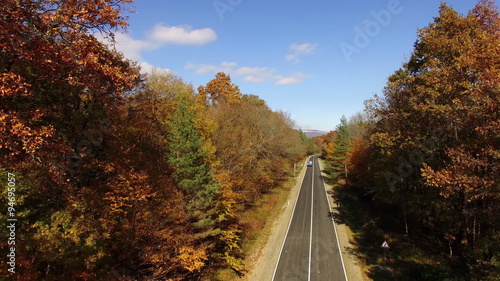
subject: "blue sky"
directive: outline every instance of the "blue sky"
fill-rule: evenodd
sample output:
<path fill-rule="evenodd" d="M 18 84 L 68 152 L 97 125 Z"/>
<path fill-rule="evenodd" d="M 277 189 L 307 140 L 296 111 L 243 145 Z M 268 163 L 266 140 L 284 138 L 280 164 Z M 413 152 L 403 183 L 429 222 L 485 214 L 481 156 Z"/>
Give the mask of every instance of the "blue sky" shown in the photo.
<path fill-rule="evenodd" d="M 274 110 L 287 111 L 299 127 L 306 129 L 333 130 L 343 114 L 347 117 L 364 109 L 363 102 L 375 93 L 381 93 L 387 78 L 407 60 L 411 54 L 417 35 L 417 30 L 428 25 L 438 13 L 440 1 L 424 0 L 355 0 L 347 1 L 325 0 L 267 0 L 137 0 L 133 5 L 135 12 L 128 15 L 129 25 L 127 34 L 117 34 L 118 49 L 131 59 L 139 61 L 146 71 L 152 66 L 170 70 L 195 87 L 206 84 L 220 71 L 226 72 L 243 93 L 258 95 Z M 476 5 L 476 1 L 453 0 L 446 2 L 460 13 L 465 14 Z"/>

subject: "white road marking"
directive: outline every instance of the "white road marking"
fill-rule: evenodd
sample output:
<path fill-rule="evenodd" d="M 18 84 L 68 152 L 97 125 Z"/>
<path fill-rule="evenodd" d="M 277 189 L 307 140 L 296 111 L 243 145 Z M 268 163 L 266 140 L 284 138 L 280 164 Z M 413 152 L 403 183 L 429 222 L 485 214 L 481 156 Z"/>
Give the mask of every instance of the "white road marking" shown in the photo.
<path fill-rule="evenodd" d="M 333 216 L 333 212 L 332 214 L 332 222 L 334 229 L 337 241 L 340 257 L 344 273 L 345 279 L 347 281 L 348 281 L 345 266 L 342 255 L 342 250 L 340 246 L 339 239 L 337 233 L 335 222 Z M 331 206 L 330 201 L 328 198 L 328 194 L 326 188 L 325 181 L 324 183 L 324 179 L 322 176 L 322 180 L 328 204 L 331 213 L 332 209 Z"/>
<path fill-rule="evenodd" d="M 311 190 L 312 194 L 311 199 L 311 212 L 310 231 L 310 235 L 309 252 L 309 256 L 308 275 L 308 281 L 312 280 L 311 279 L 311 267 L 312 257 L 311 259 L 312 253 L 312 241 L 313 223 L 313 219 L 314 193 L 314 170 L 315 166 L 313 161 L 312 170 L 312 185 Z"/>
<path fill-rule="evenodd" d="M 304 174 L 304 176 L 300 185 L 299 191 L 297 193 L 297 197 L 296 197 L 294 205 L 290 219 L 287 230 L 285 234 L 278 258 L 276 264 L 273 275 L 272 280 L 273 281 L 274 281 L 279 263 L 281 258 L 286 240 L 288 236 L 288 234 L 291 224 L 295 211 L 298 199 L 300 195 L 301 190 L 305 177 L 307 170 Z"/>
<path fill-rule="evenodd" d="M 315 166 L 313 162 L 312 173 L 312 180 L 311 211 L 310 233 L 309 254 L 308 277 L 308 281 L 312 280 L 311 279 L 311 274 L 312 252 L 312 231 L 313 225 L 314 189 L 314 176 Z M 274 281 L 277 271 L 278 267 L 284 247 L 295 211 L 298 199 L 305 177 L 305 173 L 304 175 L 294 205 L 292 213 L 285 236 L 275 268 L 273 275 L 272 281 Z M 342 255 L 342 249 L 341 249 L 334 220 L 332 217 L 332 222 L 334 229 L 335 235 L 337 240 L 337 244 L 339 251 L 341 261 L 345 278 L 346 281 L 348 281 L 348 279 Z M 326 185 L 322 176 L 322 180 L 327 200 L 330 211 L 332 210 L 330 202 L 328 198 L 328 194 L 326 189 Z"/>

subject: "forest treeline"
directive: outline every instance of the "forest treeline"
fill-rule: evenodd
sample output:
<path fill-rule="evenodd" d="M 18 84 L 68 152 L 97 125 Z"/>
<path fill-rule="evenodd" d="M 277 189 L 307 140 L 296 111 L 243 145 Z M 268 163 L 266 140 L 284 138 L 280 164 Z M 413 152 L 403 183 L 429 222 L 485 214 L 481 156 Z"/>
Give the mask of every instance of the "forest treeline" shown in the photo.
<path fill-rule="evenodd" d="M 461 15 L 445 4 L 441 5 L 438 17 L 426 27 L 419 30 L 413 53 L 407 62 L 389 78 L 382 95 L 367 101 L 364 112 L 342 120 L 336 131 L 320 138 L 332 181 L 340 190 L 340 195 L 355 197 L 369 208 L 365 220 L 352 223 L 359 226 L 358 241 L 365 235 L 366 263 L 374 265 L 385 261 L 369 258 L 380 252 L 380 244 L 387 238 L 394 249 L 389 249 L 401 262 L 384 262 L 391 265 L 393 272 L 381 280 L 498 280 L 500 276 L 500 31 L 500 19 L 498 10 L 493 1 L 482 0 L 466 15 Z M 425 253 L 413 260 L 414 246 Z M 444 273 L 431 268 L 445 267 Z M 407 271 L 394 278 L 405 266 Z M 385 235 L 377 233 L 377 224 Z"/>
<path fill-rule="evenodd" d="M 19 280 L 190 280 L 209 275 L 219 268 L 230 268 L 240 273 L 244 271 L 241 238 L 245 230 L 238 215 L 251 208 L 260 196 L 278 186 L 293 173 L 293 163 L 305 156 L 310 142 L 295 126 L 287 113 L 273 111 L 257 96 L 243 94 L 226 73 L 218 73 L 214 79 L 197 89 L 172 73 L 157 71 L 141 76 L 138 66 L 95 38 L 95 34 L 108 38 L 128 24 L 121 12 L 129 8 L 130 0 L 93 0 L 62 1 L 4 0 L 0 6 L 0 165 L 1 198 L 0 228 L 5 230 L 8 218 L 16 218 L 14 245 L 7 245 L 8 232 L 1 230 L 3 261 L 11 247 L 15 248 L 15 274 L 8 271 L 12 266 L 2 261 L 1 275 Z"/>

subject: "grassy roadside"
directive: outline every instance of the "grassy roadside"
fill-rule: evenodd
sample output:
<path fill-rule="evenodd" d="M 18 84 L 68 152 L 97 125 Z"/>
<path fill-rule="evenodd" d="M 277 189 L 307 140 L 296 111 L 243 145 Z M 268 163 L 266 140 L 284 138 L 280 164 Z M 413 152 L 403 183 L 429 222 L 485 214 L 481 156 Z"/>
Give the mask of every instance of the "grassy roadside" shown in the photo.
<path fill-rule="evenodd" d="M 264 194 L 258 199 L 253 208 L 249 209 L 241 215 L 241 223 L 244 227 L 242 242 L 242 250 L 245 257 L 245 264 L 247 273 L 251 271 L 259 257 L 271 233 L 275 221 L 287 202 L 291 189 L 296 185 L 298 177 L 290 177 L 279 186 L 273 189 L 268 193 Z M 233 271 L 229 269 L 220 269 L 214 275 L 214 280 L 218 280 L 222 281 L 229 280 L 247 280 L 247 276 L 240 277 Z M 296 174 L 298 176 L 305 162 L 306 158 L 302 161 L 298 162 Z"/>

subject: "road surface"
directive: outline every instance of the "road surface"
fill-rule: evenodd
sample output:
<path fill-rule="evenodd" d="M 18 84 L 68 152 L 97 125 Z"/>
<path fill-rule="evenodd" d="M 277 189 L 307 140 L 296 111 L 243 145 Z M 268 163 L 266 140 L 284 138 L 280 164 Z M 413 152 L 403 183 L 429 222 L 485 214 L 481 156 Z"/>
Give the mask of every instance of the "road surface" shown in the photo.
<path fill-rule="evenodd" d="M 317 157 L 312 157 L 313 166 L 307 168 L 291 221 L 281 251 L 274 273 L 273 281 L 280 281 L 282 280 L 291 281 L 295 280 L 300 281 L 347 281 L 345 270 L 342 258 L 340 253 L 335 226 L 330 213 L 331 210 L 325 189 L 318 162 Z"/>

